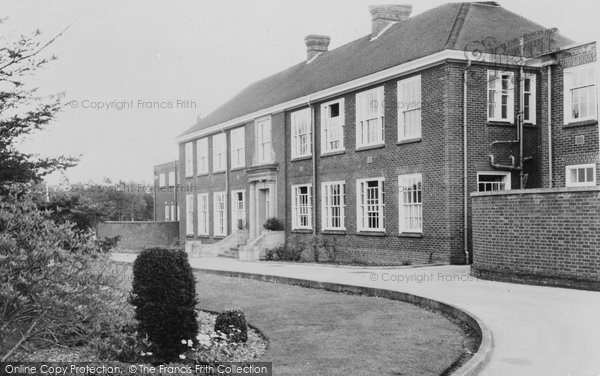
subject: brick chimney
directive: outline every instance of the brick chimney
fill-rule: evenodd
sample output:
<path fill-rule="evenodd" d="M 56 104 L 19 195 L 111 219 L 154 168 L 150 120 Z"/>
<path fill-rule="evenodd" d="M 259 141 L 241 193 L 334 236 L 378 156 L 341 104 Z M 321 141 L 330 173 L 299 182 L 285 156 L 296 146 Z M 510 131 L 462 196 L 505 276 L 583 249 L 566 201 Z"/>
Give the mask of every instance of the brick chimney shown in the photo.
<path fill-rule="evenodd" d="M 372 16 L 372 32 L 371 34 L 372 38 L 377 36 L 389 25 L 393 22 L 399 22 L 408 19 L 412 11 L 412 5 L 392 4 L 388 5 L 372 5 L 368 7 Z"/>
<path fill-rule="evenodd" d="M 309 62 L 319 53 L 328 52 L 328 47 L 330 43 L 330 37 L 328 36 L 316 35 L 312 34 L 305 37 L 305 42 L 307 49 L 307 62 Z"/>

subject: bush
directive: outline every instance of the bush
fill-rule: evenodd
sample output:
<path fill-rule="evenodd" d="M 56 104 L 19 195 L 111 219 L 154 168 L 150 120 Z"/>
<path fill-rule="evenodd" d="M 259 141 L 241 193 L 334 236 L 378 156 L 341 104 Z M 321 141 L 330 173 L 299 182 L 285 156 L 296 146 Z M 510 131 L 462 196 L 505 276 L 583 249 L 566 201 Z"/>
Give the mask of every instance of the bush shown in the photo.
<path fill-rule="evenodd" d="M 107 237 L 95 241 L 96 244 L 102 252 L 107 252 L 111 250 L 116 247 L 121 237 L 118 235 L 114 237 Z"/>
<path fill-rule="evenodd" d="M 130 301 L 135 307 L 135 317 L 139 321 L 138 330 L 141 335 L 146 335 L 151 345 L 149 350 L 155 355 L 158 360 L 166 362 L 179 359 L 179 355 L 187 350 L 187 345 L 182 344 L 182 340 L 190 340 L 195 341 L 198 330 L 197 316 L 195 309 L 196 304 L 195 281 L 186 253 L 180 250 L 170 250 L 159 248 L 153 248 L 142 251 L 135 261 L 133 267 L 134 278 L 132 295 Z"/>
<path fill-rule="evenodd" d="M 247 325 L 244 314 L 239 310 L 232 310 L 230 311 L 226 311 L 219 314 L 216 319 L 214 328 L 215 332 L 220 332 L 226 335 L 231 342 L 246 342 L 248 337 L 247 334 Z"/>
<path fill-rule="evenodd" d="M 272 218 L 267 219 L 263 226 L 266 230 L 277 231 L 282 231 L 284 230 L 284 226 L 282 222 L 277 218 L 276 217 L 272 217 Z"/>

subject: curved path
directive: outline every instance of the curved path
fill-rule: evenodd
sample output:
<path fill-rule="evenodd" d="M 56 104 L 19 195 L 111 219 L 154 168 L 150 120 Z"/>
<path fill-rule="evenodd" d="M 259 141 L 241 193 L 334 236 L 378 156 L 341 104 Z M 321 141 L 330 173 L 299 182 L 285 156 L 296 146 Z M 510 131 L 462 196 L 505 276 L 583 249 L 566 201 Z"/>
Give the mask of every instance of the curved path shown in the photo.
<path fill-rule="evenodd" d="M 400 291 L 440 301 L 471 312 L 480 318 L 492 332 L 494 349 L 479 375 L 500 376 L 532 376 L 536 375 L 553 376 L 595 376 L 600 374 L 600 292 L 583 291 L 559 288 L 523 285 L 479 280 L 470 276 L 468 266 L 395 267 L 362 267 L 288 263 L 262 262 L 253 263 L 221 258 L 191 258 L 190 262 L 193 268 L 251 273 Z M 132 262 L 136 254 L 112 254 L 116 261 Z"/>

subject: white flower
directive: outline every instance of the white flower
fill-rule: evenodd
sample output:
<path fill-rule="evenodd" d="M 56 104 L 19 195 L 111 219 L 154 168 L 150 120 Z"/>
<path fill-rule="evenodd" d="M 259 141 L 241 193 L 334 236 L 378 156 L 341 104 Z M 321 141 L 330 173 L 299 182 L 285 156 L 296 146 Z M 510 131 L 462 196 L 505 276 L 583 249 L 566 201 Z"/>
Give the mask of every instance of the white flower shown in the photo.
<path fill-rule="evenodd" d="M 188 347 L 192 347 L 193 345 L 193 341 L 190 339 L 188 339 L 187 343 Z"/>
<path fill-rule="evenodd" d="M 187 342 L 184 338 L 183 340 L 182 338 L 181 343 L 185 345 L 186 343 L 187 345 Z"/>
<path fill-rule="evenodd" d="M 183 360 L 184 359 L 186 358 L 185 355 L 181 354 L 180 353 L 179 358 Z"/>

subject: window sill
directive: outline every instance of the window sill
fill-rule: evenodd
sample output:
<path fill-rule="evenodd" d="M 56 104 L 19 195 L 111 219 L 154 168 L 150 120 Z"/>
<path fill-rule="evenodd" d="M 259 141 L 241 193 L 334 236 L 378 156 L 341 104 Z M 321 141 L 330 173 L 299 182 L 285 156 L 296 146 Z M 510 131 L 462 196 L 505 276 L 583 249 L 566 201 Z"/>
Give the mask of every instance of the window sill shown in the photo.
<path fill-rule="evenodd" d="M 204 239 L 209 239 L 210 237 L 210 235 L 206 234 L 200 234 L 202 235 L 197 235 L 197 238 Z"/>
<path fill-rule="evenodd" d="M 412 232 L 401 232 L 398 236 L 398 237 L 403 238 L 423 238 L 423 234 L 422 233 Z"/>
<path fill-rule="evenodd" d="M 308 160 L 312 159 L 312 156 L 310 155 L 306 155 L 308 156 L 303 156 L 295 157 L 291 158 L 290 162 L 301 161 Z"/>
<path fill-rule="evenodd" d="M 509 121 L 490 120 L 488 120 L 487 123 L 488 126 L 510 127 L 514 127 L 516 123 Z"/>
<path fill-rule="evenodd" d="M 345 154 L 345 150 L 336 150 L 338 151 L 333 151 L 321 153 L 321 157 L 325 157 L 338 155 Z"/>
<path fill-rule="evenodd" d="M 566 124 L 564 124 L 563 128 L 571 128 L 583 126 L 597 125 L 598 123 L 599 122 L 595 119 L 587 119 L 589 120 L 585 120 L 570 122 Z"/>
<path fill-rule="evenodd" d="M 397 143 L 397 145 L 408 144 L 412 143 L 421 142 L 422 140 L 422 138 L 420 137 L 414 137 L 416 138 L 411 138 L 400 140 Z"/>
<path fill-rule="evenodd" d="M 207 172 L 202 172 L 204 173 L 200 173 L 195 176 L 199 177 L 204 177 L 209 175 L 209 173 Z"/>
<path fill-rule="evenodd" d="M 385 143 L 382 143 L 380 144 L 365 146 L 358 147 L 354 150 L 358 152 L 361 151 L 370 150 L 374 149 L 383 148 L 385 147 Z"/>
<path fill-rule="evenodd" d="M 323 230 L 322 229 L 321 234 L 326 235 L 346 235 L 347 233 L 345 229 L 334 230 L 332 229 L 330 230 Z"/>
<path fill-rule="evenodd" d="M 359 231 L 355 234 L 358 236 L 367 236 L 386 237 L 387 235 L 384 229 L 380 231 Z"/>
<path fill-rule="evenodd" d="M 213 175 L 222 174 L 226 172 L 226 170 L 222 170 L 218 171 L 213 171 L 212 175 L 213 173 Z"/>
<path fill-rule="evenodd" d="M 231 172 L 243 171 L 246 167 L 247 166 L 236 166 L 238 167 L 231 168 L 230 171 Z"/>
<path fill-rule="evenodd" d="M 226 235 L 215 235 L 214 234 L 213 239 L 218 240 L 216 239 L 220 240 L 226 238 Z"/>
<path fill-rule="evenodd" d="M 291 233 L 311 234 L 314 231 L 311 229 L 293 229 L 292 228 Z"/>

